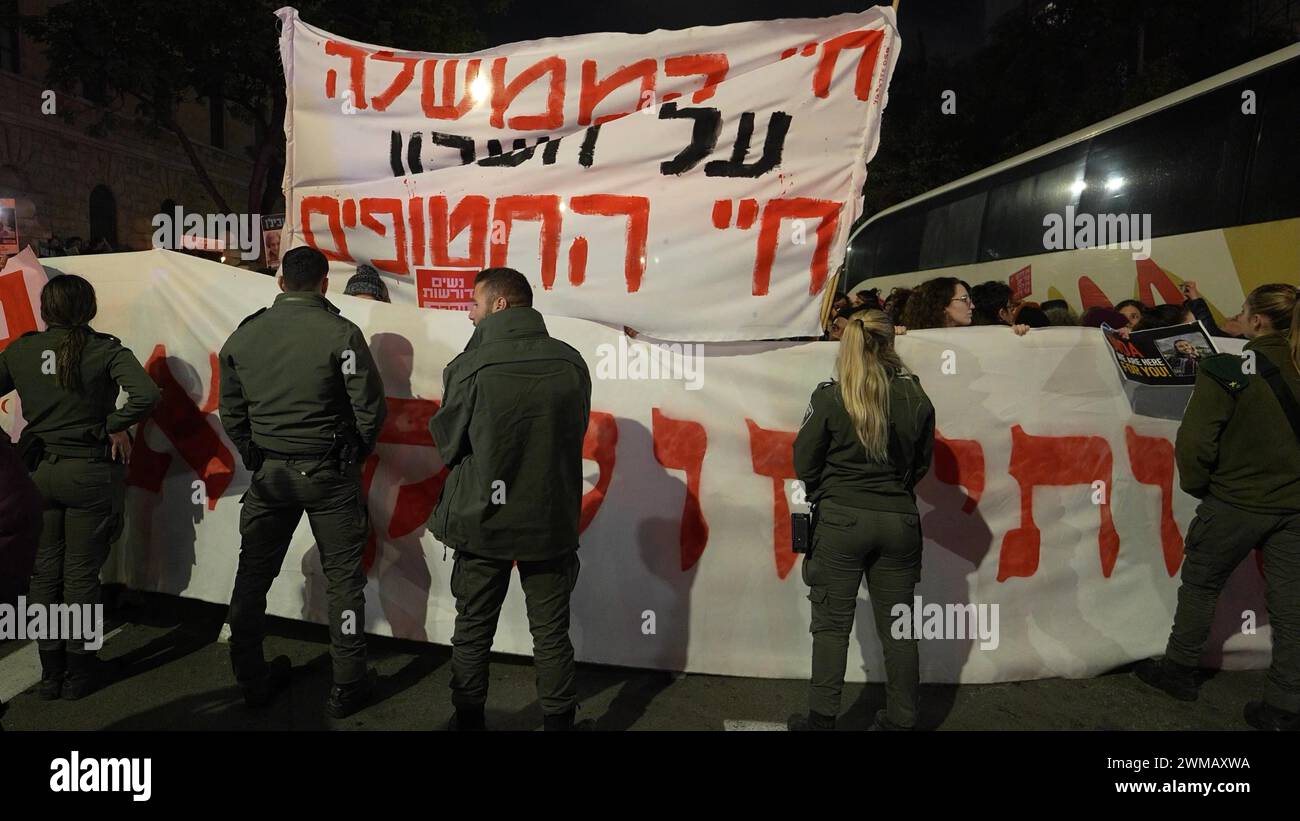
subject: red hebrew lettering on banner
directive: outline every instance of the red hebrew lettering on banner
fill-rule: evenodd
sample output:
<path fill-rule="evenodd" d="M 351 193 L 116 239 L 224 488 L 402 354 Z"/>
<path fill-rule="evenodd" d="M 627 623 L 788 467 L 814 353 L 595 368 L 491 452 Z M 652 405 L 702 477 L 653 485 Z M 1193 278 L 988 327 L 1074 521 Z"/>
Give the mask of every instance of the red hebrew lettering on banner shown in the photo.
<path fill-rule="evenodd" d="M 977 507 L 985 487 L 985 464 L 982 446 L 977 440 L 946 439 L 936 431 L 933 458 L 933 470 L 937 479 L 949 484 L 966 488 L 967 498 L 962 506 L 962 512 L 971 513 Z"/>
<path fill-rule="evenodd" d="M 693 93 L 691 101 L 696 104 L 703 102 L 714 96 L 716 86 L 725 79 L 729 70 L 729 60 L 725 53 L 709 53 L 670 57 L 664 60 L 664 74 L 670 77 L 701 75 L 705 78 L 701 88 Z M 680 94 L 670 92 L 662 96 L 665 102 L 680 98 Z"/>
<path fill-rule="evenodd" d="M 624 264 L 627 292 L 633 293 L 639 290 L 646 267 L 646 247 L 649 213 L 649 201 L 647 197 L 620 196 L 608 194 L 572 197 L 570 204 L 574 214 L 625 217 L 627 225 L 625 235 L 625 259 Z M 581 283 L 582 275 L 578 273 L 576 285 Z M 571 270 L 570 281 L 575 279 Z M 585 266 L 585 252 L 583 258 Z"/>
<path fill-rule="evenodd" d="M 494 205 L 494 221 L 502 225 L 504 234 L 500 242 L 491 242 L 490 263 L 492 267 L 506 266 L 512 228 L 515 220 L 535 220 L 540 222 L 540 241 L 541 279 L 544 290 L 553 287 L 557 262 L 561 219 L 559 207 L 561 199 L 555 195 L 521 195 L 498 198 Z"/>
<path fill-rule="evenodd" d="M 997 579 L 1002 582 L 1011 577 L 1031 577 L 1038 569 L 1041 533 L 1033 517 L 1033 492 L 1036 487 L 1048 485 L 1089 485 L 1100 480 L 1104 499 L 1096 505 L 1100 516 L 1098 543 L 1103 576 L 1110 577 L 1118 555 L 1119 537 L 1112 520 L 1109 495 L 1112 488 L 1112 454 L 1106 438 L 1093 436 L 1036 436 L 1025 433 L 1020 424 L 1011 427 L 1012 445 L 1009 473 L 1020 484 L 1020 526 L 1007 532 L 1003 540 Z M 1090 496 L 1095 490 L 1079 490 L 1081 495 Z"/>
<path fill-rule="evenodd" d="M 37 330 L 36 320 L 22 271 L 15 271 L 0 277 L 0 307 L 7 329 L 7 336 L 0 339 L 0 352 L 4 349 L 10 342 L 27 332 Z"/>
<path fill-rule="evenodd" d="M 700 483 L 703 459 L 708 445 L 707 433 L 702 425 L 697 422 L 668 418 L 656 406 L 652 411 L 652 432 L 655 459 L 666 468 L 684 470 L 687 478 L 686 490 L 680 530 L 681 569 L 684 573 L 698 562 L 707 545 L 709 529 L 700 501 Z"/>
<path fill-rule="evenodd" d="M 419 291 L 419 305 L 423 308 L 441 308 L 468 311 L 473 302 L 473 283 L 477 272 L 472 270 L 427 269 L 416 269 L 416 280 Z"/>
<path fill-rule="evenodd" d="M 421 102 L 424 115 L 432 119 L 442 119 L 455 120 L 465 115 L 473 106 L 472 84 L 479 74 L 481 63 L 480 59 L 468 60 L 460 100 L 455 100 L 457 64 L 461 61 L 454 59 L 445 61 L 443 71 L 441 105 L 434 104 L 434 93 L 433 72 L 438 60 L 428 59 L 423 64 Z"/>
<path fill-rule="evenodd" d="M 190 367 L 182 360 L 168 356 L 166 347 L 160 343 L 154 349 L 144 367 L 161 392 L 161 399 L 150 417 L 140 425 L 128 473 L 128 483 L 157 493 L 161 491 L 162 483 L 171 461 L 170 455 L 154 452 L 146 443 L 143 431 L 152 424 L 168 439 L 184 461 L 204 483 L 208 509 L 213 510 L 233 479 L 236 459 L 215 427 L 220 422 L 215 417 L 219 394 L 219 369 L 216 354 L 209 354 L 210 379 L 207 398 L 201 408 L 190 396 L 187 390 L 174 376 L 172 367 Z"/>
<path fill-rule="evenodd" d="M 640 108 L 643 101 L 653 97 L 657 75 L 657 62 L 653 59 L 644 59 L 621 67 L 602 79 L 597 79 L 597 61 L 585 59 L 582 64 L 582 84 L 578 120 L 578 125 L 591 125 L 594 108 L 612 92 L 630 83 L 639 82 L 639 91 L 635 104 L 628 110 L 602 115 L 595 119 L 596 126 L 619 118 Z"/>
<path fill-rule="evenodd" d="M 507 58 L 502 57 L 493 61 L 491 71 L 492 77 L 491 112 L 490 121 L 493 127 L 502 128 L 506 126 L 505 111 L 523 90 L 546 74 L 551 75 L 545 113 L 513 116 L 508 121 L 509 128 L 518 131 L 538 130 L 547 131 L 557 131 L 564 125 L 564 111 L 566 64 L 564 60 L 556 55 L 541 60 L 520 72 L 513 80 L 506 82 L 506 68 Z"/>
<path fill-rule="evenodd" d="M 598 512 L 606 496 L 615 468 L 618 431 L 616 420 L 612 414 L 592 410 L 589 420 L 589 425 L 584 438 L 583 451 L 583 458 L 595 461 L 599 469 L 598 477 L 592 489 L 583 495 L 579 527 L 579 532 L 584 532 Z"/>
<path fill-rule="evenodd" d="M 746 423 L 749 433 L 752 464 L 755 474 L 771 477 L 773 484 L 773 543 L 777 574 L 780 579 L 785 579 L 797 561 L 797 555 L 791 550 L 791 527 L 789 501 L 786 495 L 786 481 L 796 479 L 796 474 L 793 461 L 793 449 L 796 432 L 763 429 L 752 420 L 747 418 Z"/>
<path fill-rule="evenodd" d="M 869 99 L 871 84 L 879 54 L 883 35 L 880 30 L 850 32 L 828 40 L 822 46 L 823 52 L 813 80 L 813 91 L 816 96 L 823 98 L 828 96 L 831 78 L 841 50 L 860 47 L 863 51 L 858 64 L 854 92 L 858 100 L 865 101 Z"/>
<path fill-rule="evenodd" d="M 1130 425 L 1125 427 L 1126 442 L 1132 474 L 1138 482 L 1157 486 L 1160 490 L 1159 511 L 1161 545 L 1167 571 L 1170 577 L 1176 576 L 1183 557 L 1183 539 L 1173 515 L 1174 480 L 1175 476 L 1175 453 L 1173 443 L 1164 437 L 1139 435 Z"/>

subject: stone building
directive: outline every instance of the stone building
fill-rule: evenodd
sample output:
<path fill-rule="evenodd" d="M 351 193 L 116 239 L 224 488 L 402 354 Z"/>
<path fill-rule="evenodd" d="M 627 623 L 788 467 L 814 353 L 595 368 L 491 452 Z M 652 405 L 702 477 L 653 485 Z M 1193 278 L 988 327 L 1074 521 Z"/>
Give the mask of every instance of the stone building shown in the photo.
<path fill-rule="evenodd" d="M 97 120 L 94 103 L 85 97 L 60 91 L 53 96 L 57 114 L 45 113 L 47 62 L 41 45 L 18 31 L 13 14 L 39 16 L 55 3 L 45 0 L 0 0 L 0 199 L 16 199 L 20 244 L 38 246 L 51 238 L 80 238 L 86 248 L 105 241 L 116 250 L 143 250 L 151 247 L 153 215 L 182 206 L 186 212 L 208 213 L 217 210 L 176 137 L 165 130 L 149 135 L 139 122 L 120 116 L 115 126 L 101 137 L 88 133 L 88 126 Z M 181 109 L 178 117 L 213 181 L 234 211 L 246 209 L 254 140 L 253 127 L 232 117 L 228 106 L 192 100 Z M 72 112 L 71 124 L 59 115 Z M 83 86 L 79 94 L 96 96 Z"/>

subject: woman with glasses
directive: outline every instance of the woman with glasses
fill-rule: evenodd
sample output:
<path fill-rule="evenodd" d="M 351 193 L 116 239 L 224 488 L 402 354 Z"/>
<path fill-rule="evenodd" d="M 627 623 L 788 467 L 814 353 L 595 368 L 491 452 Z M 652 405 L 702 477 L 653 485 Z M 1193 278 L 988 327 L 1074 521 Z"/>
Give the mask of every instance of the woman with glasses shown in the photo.
<path fill-rule="evenodd" d="M 911 330 L 968 326 L 972 324 L 973 314 L 973 304 L 967 283 L 955 278 L 942 277 L 929 280 L 914 289 L 905 308 L 902 325 Z"/>

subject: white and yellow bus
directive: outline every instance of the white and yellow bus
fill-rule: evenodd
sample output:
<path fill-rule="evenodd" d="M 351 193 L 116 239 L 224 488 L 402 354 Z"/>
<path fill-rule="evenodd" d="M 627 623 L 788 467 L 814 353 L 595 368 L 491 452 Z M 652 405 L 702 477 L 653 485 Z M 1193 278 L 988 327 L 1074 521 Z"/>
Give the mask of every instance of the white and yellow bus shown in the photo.
<path fill-rule="evenodd" d="M 1033 300 L 1065 299 L 1077 310 L 1137 298 L 1148 304 L 1181 301 L 1178 285 L 1193 279 L 1217 318 L 1238 313 L 1246 292 L 1267 281 L 1300 284 L 1300 44 L 1296 44 L 1165 96 L 885 210 L 860 223 L 850 237 L 845 283 L 850 289 L 913 286 L 933 277 L 956 277 L 973 285 L 1027 271 Z M 1108 225 L 1106 247 L 1095 246 L 1103 225 Z M 1123 236 L 1134 225 L 1150 236 Z"/>

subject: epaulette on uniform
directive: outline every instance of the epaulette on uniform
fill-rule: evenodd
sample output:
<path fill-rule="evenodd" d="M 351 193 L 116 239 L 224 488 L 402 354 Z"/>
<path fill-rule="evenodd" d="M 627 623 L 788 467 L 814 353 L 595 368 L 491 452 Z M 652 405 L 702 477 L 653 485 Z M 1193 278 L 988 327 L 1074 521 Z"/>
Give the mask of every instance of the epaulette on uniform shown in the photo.
<path fill-rule="evenodd" d="M 1218 354 L 1203 359 L 1200 364 L 1200 370 L 1220 385 L 1231 394 L 1237 394 L 1244 390 L 1249 382 L 1249 375 L 1243 372 L 1243 360 L 1238 356 L 1231 354 Z"/>
<path fill-rule="evenodd" d="M 241 327 L 259 316 L 268 309 L 264 307 L 254 313 L 246 317 L 240 322 L 238 327 Z"/>
<path fill-rule="evenodd" d="M 105 339 L 117 345 L 121 345 L 121 341 L 118 337 L 102 332 L 94 332 L 92 335 L 98 338 Z"/>

